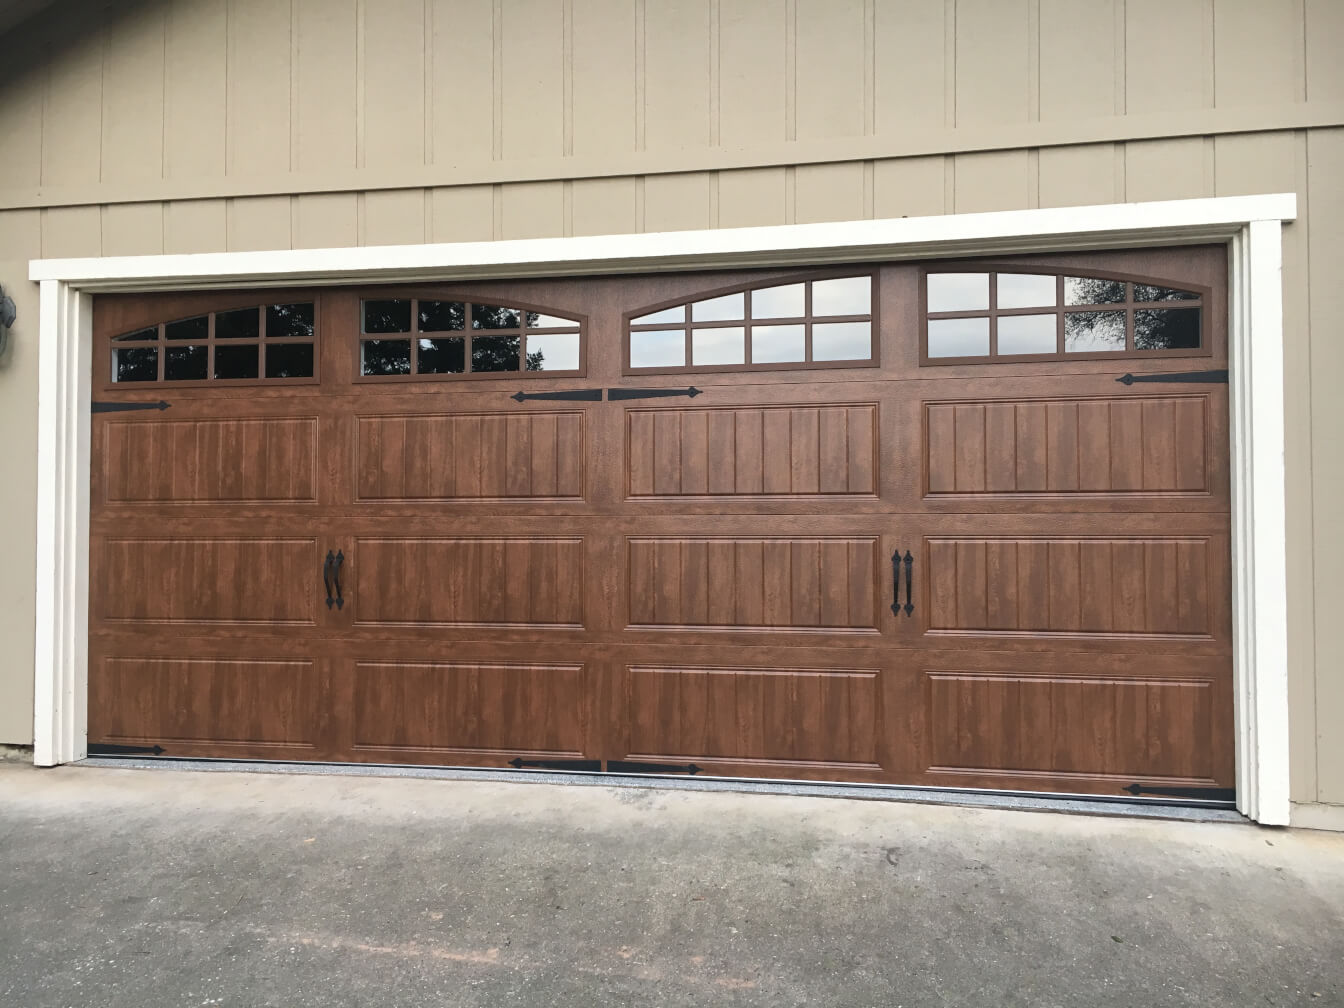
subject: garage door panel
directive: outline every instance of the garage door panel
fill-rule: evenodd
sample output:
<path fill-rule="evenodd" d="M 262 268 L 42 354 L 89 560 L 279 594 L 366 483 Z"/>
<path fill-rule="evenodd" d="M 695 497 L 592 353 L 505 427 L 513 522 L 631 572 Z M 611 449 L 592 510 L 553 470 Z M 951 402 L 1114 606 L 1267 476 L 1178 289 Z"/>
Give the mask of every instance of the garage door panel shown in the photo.
<path fill-rule="evenodd" d="M 513 756 L 582 757 L 586 747 L 586 699 L 592 687 L 585 664 L 534 664 L 476 661 L 459 663 L 359 661 L 353 663 L 352 740 L 358 759 L 407 753 L 436 754 L 440 761 L 503 765 Z"/>
<path fill-rule="evenodd" d="M 172 755 L 187 755 L 191 746 L 221 746 L 236 751 L 237 756 L 259 755 L 285 759 L 285 751 L 318 749 L 325 689 L 316 661 L 302 659 L 214 657 L 112 657 L 97 661 L 91 671 L 89 687 L 90 739 L 95 742 L 160 744 Z M 315 758 L 310 752 L 294 758 Z"/>

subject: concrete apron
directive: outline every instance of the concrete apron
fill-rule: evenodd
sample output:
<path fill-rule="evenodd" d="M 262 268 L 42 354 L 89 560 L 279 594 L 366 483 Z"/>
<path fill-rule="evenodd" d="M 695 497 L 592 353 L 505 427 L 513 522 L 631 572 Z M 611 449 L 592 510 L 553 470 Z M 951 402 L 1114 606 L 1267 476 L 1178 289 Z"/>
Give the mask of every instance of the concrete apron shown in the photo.
<path fill-rule="evenodd" d="M 312 1005 L 1136 1005 L 1344 1005 L 1344 836 L 1225 823 L 1158 821 L 784 795 L 450 780 L 62 767 L 46 771 L 5 763 L 0 772 L 0 1005 Z"/>

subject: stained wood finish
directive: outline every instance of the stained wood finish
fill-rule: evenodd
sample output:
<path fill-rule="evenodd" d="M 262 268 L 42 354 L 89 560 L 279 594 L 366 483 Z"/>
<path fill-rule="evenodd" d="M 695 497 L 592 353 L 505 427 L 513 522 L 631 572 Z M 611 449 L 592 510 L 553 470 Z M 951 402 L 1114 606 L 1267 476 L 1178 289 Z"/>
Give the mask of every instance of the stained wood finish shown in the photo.
<path fill-rule="evenodd" d="M 302 298 L 316 301 L 321 384 L 158 390 L 109 385 L 106 352 L 94 356 L 98 399 L 169 399 L 168 411 L 96 414 L 93 431 L 90 740 L 163 746 L 172 755 L 499 766 L 573 760 L 696 766 L 703 774 L 1114 794 L 1132 784 L 1225 787 L 1233 785 L 1227 386 L 1117 385 L 1118 375 L 1226 367 L 1225 259 L 1220 249 L 1177 249 L 1023 259 L 1022 265 L 1149 276 L 1207 290 L 1208 357 L 920 365 L 919 265 L 874 267 L 882 320 L 875 362 L 837 368 L 695 373 L 696 397 L 516 402 L 514 394 L 589 388 L 686 388 L 687 375 L 623 374 L 624 314 L 798 271 L 432 285 L 398 295 L 538 304 L 587 320 L 584 377 L 478 375 L 472 382 L 356 381 L 360 302 L 369 290 L 99 297 L 96 337 L 233 305 Z M 892 551 L 910 552 L 914 613 L 893 613 Z M 339 549 L 341 607 L 327 605 L 322 560 Z"/>

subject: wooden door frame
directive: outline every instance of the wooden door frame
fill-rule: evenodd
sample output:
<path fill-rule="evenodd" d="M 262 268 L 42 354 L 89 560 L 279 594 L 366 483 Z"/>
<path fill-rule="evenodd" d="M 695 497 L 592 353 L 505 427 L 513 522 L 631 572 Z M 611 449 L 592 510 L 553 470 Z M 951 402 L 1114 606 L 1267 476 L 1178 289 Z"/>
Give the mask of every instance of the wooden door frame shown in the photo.
<path fill-rule="evenodd" d="M 1233 550 L 1234 666 L 1238 809 L 1255 821 L 1283 826 L 1289 822 L 1289 754 L 1281 224 L 1296 219 L 1296 194 L 1276 194 L 722 230 L 359 248 L 32 260 L 29 277 L 40 283 L 34 763 L 50 767 L 86 756 L 90 435 L 93 296 L 97 293 L 524 277 L 844 263 L 1107 249 L 1219 242 L 1229 245 L 1229 321 Z"/>

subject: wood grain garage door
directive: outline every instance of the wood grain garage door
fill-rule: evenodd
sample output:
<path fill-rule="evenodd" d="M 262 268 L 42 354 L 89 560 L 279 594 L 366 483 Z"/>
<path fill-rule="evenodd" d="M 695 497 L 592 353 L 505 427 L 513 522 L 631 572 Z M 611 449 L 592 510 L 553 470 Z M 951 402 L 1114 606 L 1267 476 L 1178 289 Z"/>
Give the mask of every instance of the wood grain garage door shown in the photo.
<path fill-rule="evenodd" d="M 167 756 L 570 768 L 1086 793 L 1228 798 L 1233 784 L 1224 250 L 1204 248 L 838 269 L 435 285 L 419 288 L 109 297 L 96 302 L 89 740 L 105 751 L 161 750 Z"/>

